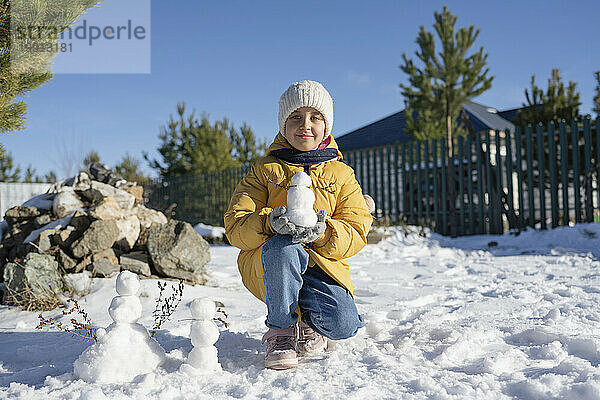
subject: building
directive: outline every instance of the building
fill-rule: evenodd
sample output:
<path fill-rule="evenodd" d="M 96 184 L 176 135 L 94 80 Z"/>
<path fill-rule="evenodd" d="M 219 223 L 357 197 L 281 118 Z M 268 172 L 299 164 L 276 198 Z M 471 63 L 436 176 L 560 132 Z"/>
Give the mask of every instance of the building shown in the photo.
<path fill-rule="evenodd" d="M 410 141 L 414 139 L 405 133 L 406 124 L 404 111 L 400 111 L 345 134 L 340 136 L 335 139 L 340 150 L 353 150 L 368 147 L 374 147 L 393 143 L 397 142 L 401 143 Z M 508 129 L 513 133 L 515 127 L 512 121 L 516 118 L 517 112 L 519 108 L 503 111 L 499 111 L 494 108 L 472 102 L 462 105 L 469 118 L 469 123 L 475 132 L 484 130 L 499 131 L 504 131 Z"/>

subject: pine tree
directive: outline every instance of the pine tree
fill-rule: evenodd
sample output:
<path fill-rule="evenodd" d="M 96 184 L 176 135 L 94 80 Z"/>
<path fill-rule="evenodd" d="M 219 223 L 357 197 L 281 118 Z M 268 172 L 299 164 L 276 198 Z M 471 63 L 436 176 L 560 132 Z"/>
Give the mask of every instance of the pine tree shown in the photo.
<path fill-rule="evenodd" d="M 489 70 L 486 66 L 487 54 L 482 47 L 471 55 L 467 55 L 479 33 L 473 25 L 455 30 L 457 18 L 444 5 L 443 12 L 434 12 L 435 22 L 433 26 L 441 43 L 441 49 L 436 54 L 436 44 L 433 33 L 426 31 L 422 24 L 416 42 L 420 48 L 415 54 L 424 66 L 419 67 L 403 53 L 402 57 L 404 62 L 399 68 L 408 75 L 409 85 L 400 84 L 405 101 L 405 115 L 407 126 L 407 133 L 418 139 L 445 138 L 447 143 L 446 152 L 448 163 L 448 196 L 450 233 L 454 237 L 457 233 L 457 222 L 455 212 L 455 183 L 453 153 L 453 136 L 466 133 L 464 125 L 465 118 L 462 112 L 462 105 L 490 88 L 494 76 L 487 76 Z M 461 115 L 463 123 L 456 123 Z"/>
<path fill-rule="evenodd" d="M 122 157 L 120 162 L 114 167 L 114 171 L 121 175 L 125 179 L 130 182 L 143 182 L 148 179 L 141 170 L 140 160 L 133 156 L 128 153 Z"/>
<path fill-rule="evenodd" d="M 535 82 L 535 73 L 531 78 L 531 87 L 525 90 L 526 103 L 522 103 L 524 108 L 518 112 L 515 122 L 519 126 L 524 127 L 528 124 L 534 125 L 541 123 L 546 127 L 549 122 L 552 121 L 557 124 L 563 119 L 568 122 L 579 117 L 580 95 L 576 88 L 577 84 L 571 80 L 566 88 L 563 82 L 558 69 L 553 69 L 551 78 L 548 79 L 548 86 L 545 93 Z"/>
<path fill-rule="evenodd" d="M 171 116 L 166 126 L 162 127 L 159 136 L 161 144 L 158 150 L 163 160 L 151 159 L 147 152 L 143 153 L 144 159 L 148 162 L 150 167 L 157 170 L 160 176 L 164 178 L 203 172 L 220 170 L 239 165 L 232 155 L 234 146 L 230 139 L 234 135 L 232 126 L 226 118 L 211 125 L 207 114 L 203 114 L 200 121 L 195 116 L 195 110 L 189 116 L 185 115 L 185 102 L 179 102 L 177 106 L 177 121 Z"/>
<path fill-rule="evenodd" d="M 25 173 L 23 180 L 24 183 L 42 183 L 42 178 L 36 175 L 36 169 L 29 165 L 26 170 Z"/>
<path fill-rule="evenodd" d="M 9 152 L 5 152 L 0 158 L 0 182 L 20 182 L 20 177 L 21 171 L 20 167 L 14 165 L 13 159 Z"/>
<path fill-rule="evenodd" d="M 436 44 L 433 33 L 427 32 L 422 25 L 416 40 L 419 49 L 415 54 L 424 66 L 420 68 L 404 54 L 402 56 L 404 64 L 399 67 L 408 75 L 409 85 L 400 84 L 406 105 L 405 114 L 407 125 L 407 133 L 418 139 L 446 137 L 448 156 L 452 158 L 452 137 L 466 131 L 463 126 L 453 126 L 462 110 L 462 105 L 490 88 L 494 76 L 487 77 L 490 68 L 486 68 L 487 55 L 482 47 L 471 55 L 467 56 L 479 33 L 474 26 L 462 27 L 455 33 L 455 26 L 457 19 L 445 6 L 441 13 L 434 12 L 435 22 L 433 26 L 441 43 L 440 53 L 436 55 Z"/>
<path fill-rule="evenodd" d="M 597 71 L 594 73 L 597 84 L 597 85 L 595 89 L 595 95 L 593 99 L 594 103 L 593 110 L 596 114 L 596 118 L 600 118 L 600 71 Z"/>
<path fill-rule="evenodd" d="M 93 162 L 100 162 L 100 158 L 98 152 L 94 150 L 90 150 L 90 151 L 84 158 L 82 162 L 83 166 L 80 170 L 86 171 Z"/>
<path fill-rule="evenodd" d="M 244 122 L 239 131 L 235 130 L 230 130 L 230 140 L 233 145 L 233 157 L 243 168 L 248 168 L 255 162 L 265 154 L 267 147 L 266 143 L 262 141 L 257 141 L 251 128 Z"/>
<path fill-rule="evenodd" d="M 0 0 L 0 134 L 23 129 L 25 125 L 25 114 L 28 106 L 22 99 L 33 90 L 51 79 L 50 65 L 56 53 L 49 51 L 32 51 L 23 46 L 40 45 L 46 46 L 57 43 L 60 34 L 75 23 L 78 18 L 90 8 L 98 4 L 102 0 Z M 54 28 L 50 30 L 46 29 L 41 38 L 34 35 L 23 38 L 13 35 L 20 28 L 26 29 L 41 26 Z M 0 152 L 4 150 L 0 145 Z"/>
<path fill-rule="evenodd" d="M 55 172 L 51 170 L 44 176 L 43 181 L 44 182 L 49 183 L 53 183 L 57 182 L 57 177 Z"/>

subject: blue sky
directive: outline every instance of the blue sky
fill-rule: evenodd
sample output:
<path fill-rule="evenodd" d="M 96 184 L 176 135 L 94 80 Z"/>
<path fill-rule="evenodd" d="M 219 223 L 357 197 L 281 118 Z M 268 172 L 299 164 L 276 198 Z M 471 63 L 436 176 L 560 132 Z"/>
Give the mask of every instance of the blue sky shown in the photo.
<path fill-rule="evenodd" d="M 259 137 L 270 142 L 277 132 L 277 102 L 282 92 L 294 81 L 308 79 L 321 81 L 334 97 L 334 138 L 402 109 L 403 103 L 398 84 L 407 80 L 400 68 L 402 52 L 414 58 L 416 36 L 421 24 L 432 32 L 433 12 L 442 10 L 444 3 L 458 18 L 457 26 L 475 25 L 481 31 L 475 47 L 485 46 L 491 74 L 495 76 L 492 88 L 474 101 L 501 109 L 519 107 L 524 100 L 523 91 L 533 73 L 544 88 L 552 68 L 560 68 L 563 79 L 576 81 L 581 95 L 583 113 L 590 113 L 595 82 L 592 71 L 600 70 L 600 52 L 598 20 L 600 5 L 599 1 L 404 1 L 251 1 L 153 1 L 151 5 L 151 69 L 149 74 L 57 74 L 52 81 L 35 90 L 26 99 L 29 105 L 26 130 L 1 136 L 0 140 L 23 169 L 30 163 L 40 175 L 54 169 L 63 178 L 64 159 L 77 158 L 93 149 L 99 152 L 102 161 L 112 166 L 127 152 L 141 159 L 143 150 L 157 157 L 159 128 L 175 113 L 177 101 L 186 101 L 189 109 L 208 113 L 211 121 L 227 117 L 237 126 L 246 121 Z M 106 0 L 95 12 L 108 12 L 114 0 Z M 116 18 L 135 18 L 136 12 L 128 9 Z M 155 173 L 143 162 L 146 173 Z"/>

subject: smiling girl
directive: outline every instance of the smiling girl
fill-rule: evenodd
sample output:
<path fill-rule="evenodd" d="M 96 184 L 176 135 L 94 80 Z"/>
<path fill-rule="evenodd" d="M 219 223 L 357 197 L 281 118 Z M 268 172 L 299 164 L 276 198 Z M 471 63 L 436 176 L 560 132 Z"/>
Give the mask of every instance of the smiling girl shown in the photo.
<path fill-rule="evenodd" d="M 366 237 L 372 222 L 372 218 L 352 168 L 341 161 L 342 157 L 331 134 L 333 119 L 333 101 L 326 89 L 318 82 L 305 80 L 293 83 L 282 95 L 279 101 L 279 131 L 264 157 L 253 165 L 249 172 L 236 187 L 224 218 L 226 234 L 231 244 L 241 249 L 238 259 L 238 266 L 244 284 L 254 296 L 267 303 L 266 325 L 269 329 L 262 338 L 267 344 L 265 362 L 266 368 L 283 369 L 296 367 L 298 363 L 297 354 L 321 352 L 327 347 L 327 339 L 338 340 L 353 337 L 364 324 L 355 304 L 347 259 L 356 254 L 366 245 Z M 318 221 L 314 227 L 308 228 L 296 226 L 285 218 L 287 191 L 291 177 L 301 170 L 311 176 Z"/>

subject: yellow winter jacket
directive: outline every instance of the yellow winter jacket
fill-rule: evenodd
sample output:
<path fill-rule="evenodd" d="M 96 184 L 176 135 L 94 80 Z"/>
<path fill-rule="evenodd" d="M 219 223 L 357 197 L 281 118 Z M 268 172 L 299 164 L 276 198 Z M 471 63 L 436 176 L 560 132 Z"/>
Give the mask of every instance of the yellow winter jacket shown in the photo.
<path fill-rule="evenodd" d="M 268 214 L 276 207 L 286 205 L 287 199 L 286 188 L 290 186 L 290 179 L 296 173 L 305 169 L 302 165 L 289 164 L 271 155 L 271 151 L 282 148 L 293 148 L 282 134 L 278 133 L 265 156 L 254 164 L 249 172 L 238 184 L 233 194 L 227 211 L 224 216 L 224 223 L 227 238 L 232 245 L 241 249 L 238 258 L 238 267 L 244 284 L 254 296 L 265 302 L 266 293 L 263 281 L 263 268 L 261 259 L 262 247 L 270 237 L 275 235 L 268 221 Z M 352 293 L 353 289 L 347 259 L 356 254 L 366 245 L 366 237 L 372 223 L 372 218 L 369 212 L 360 187 L 351 167 L 338 160 L 311 165 L 308 172 L 313 182 L 312 189 L 316 198 L 314 206 L 315 211 L 323 209 L 327 212 L 326 229 L 324 234 L 312 243 L 303 245 L 309 255 L 309 268 L 317 264 L 330 276 Z M 341 154 L 333 138 L 327 148 L 336 148 L 341 159 Z"/>

